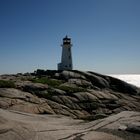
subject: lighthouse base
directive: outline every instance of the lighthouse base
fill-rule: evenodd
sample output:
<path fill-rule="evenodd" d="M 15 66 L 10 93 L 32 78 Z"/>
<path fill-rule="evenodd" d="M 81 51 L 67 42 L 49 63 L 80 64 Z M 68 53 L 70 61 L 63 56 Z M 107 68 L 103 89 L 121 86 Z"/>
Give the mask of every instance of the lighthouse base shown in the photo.
<path fill-rule="evenodd" d="M 65 65 L 62 63 L 58 63 L 58 70 L 72 70 L 72 67 L 70 66 Z"/>

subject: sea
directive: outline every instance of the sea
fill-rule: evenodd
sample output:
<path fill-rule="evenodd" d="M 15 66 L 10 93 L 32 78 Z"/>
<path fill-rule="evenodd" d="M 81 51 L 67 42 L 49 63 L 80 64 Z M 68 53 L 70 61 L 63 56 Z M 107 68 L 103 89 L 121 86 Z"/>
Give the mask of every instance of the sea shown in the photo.
<path fill-rule="evenodd" d="M 140 87 L 140 74 L 113 74 L 109 75 L 109 76 L 117 78 L 126 82 L 134 85 L 138 87 Z"/>

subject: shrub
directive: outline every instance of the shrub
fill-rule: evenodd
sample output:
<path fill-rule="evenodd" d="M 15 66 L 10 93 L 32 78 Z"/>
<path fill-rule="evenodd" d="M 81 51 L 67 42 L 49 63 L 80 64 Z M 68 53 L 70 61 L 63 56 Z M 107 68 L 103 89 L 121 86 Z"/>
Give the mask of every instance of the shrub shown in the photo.
<path fill-rule="evenodd" d="M 33 79 L 30 81 L 37 83 L 47 84 L 54 87 L 58 86 L 63 83 L 62 82 L 62 81 L 54 79 L 50 79 L 46 77 L 40 77 L 42 78 Z"/>
<path fill-rule="evenodd" d="M 13 81 L 0 80 L 0 88 L 15 88 L 15 85 Z"/>

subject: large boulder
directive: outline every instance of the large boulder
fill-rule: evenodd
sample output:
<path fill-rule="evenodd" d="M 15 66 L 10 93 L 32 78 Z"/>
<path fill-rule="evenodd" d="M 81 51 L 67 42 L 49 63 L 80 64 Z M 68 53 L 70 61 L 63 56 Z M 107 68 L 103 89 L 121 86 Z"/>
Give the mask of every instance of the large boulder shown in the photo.
<path fill-rule="evenodd" d="M 22 81 L 16 83 L 17 88 L 22 90 L 25 91 L 32 93 L 39 91 L 45 90 L 48 89 L 48 85 L 46 84 L 37 83 L 33 83 L 30 81 L 23 81 L 21 82 Z"/>
<path fill-rule="evenodd" d="M 116 78 L 110 77 L 109 76 L 109 81 L 108 81 L 110 85 L 110 87 L 111 89 L 122 93 L 131 94 L 135 95 L 136 93 L 136 95 L 139 94 L 140 94 L 140 89 L 139 89 L 135 86 L 127 83 L 123 81 Z"/>
<path fill-rule="evenodd" d="M 83 75 L 78 73 L 77 73 L 73 71 L 62 71 L 59 75 L 60 77 L 66 80 L 70 79 L 71 78 L 75 78 L 78 79 L 76 78 L 85 79 L 87 78 Z"/>
<path fill-rule="evenodd" d="M 31 94 L 27 92 L 24 92 L 20 90 L 12 88 L 0 88 L 0 97 L 4 97 L 14 99 L 21 99 L 26 100 L 29 99 L 27 100 L 31 99 L 36 97 Z"/>
<path fill-rule="evenodd" d="M 92 83 L 83 79 L 69 79 L 68 82 L 72 84 L 76 84 L 77 86 L 86 87 L 84 88 L 91 87 L 92 87 Z"/>
<path fill-rule="evenodd" d="M 54 114 L 54 112 L 49 105 L 48 105 L 46 100 L 38 98 L 37 96 L 33 95 L 30 93 L 21 91 L 17 89 L 7 88 L 0 88 L 0 108 L 16 110 L 30 113 L 41 114 L 45 113 L 50 114 Z"/>

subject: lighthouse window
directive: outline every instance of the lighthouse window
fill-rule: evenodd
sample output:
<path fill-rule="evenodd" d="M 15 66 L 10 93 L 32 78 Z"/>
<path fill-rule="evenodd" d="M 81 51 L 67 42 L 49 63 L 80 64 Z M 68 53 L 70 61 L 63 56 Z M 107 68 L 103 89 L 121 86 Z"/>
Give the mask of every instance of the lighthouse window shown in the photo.
<path fill-rule="evenodd" d="M 71 67 L 71 64 L 69 64 L 69 67 Z"/>
<path fill-rule="evenodd" d="M 70 55 L 69 58 L 70 59 L 71 59 Z"/>
<path fill-rule="evenodd" d="M 69 51 L 70 53 L 70 48 L 68 49 Z"/>

